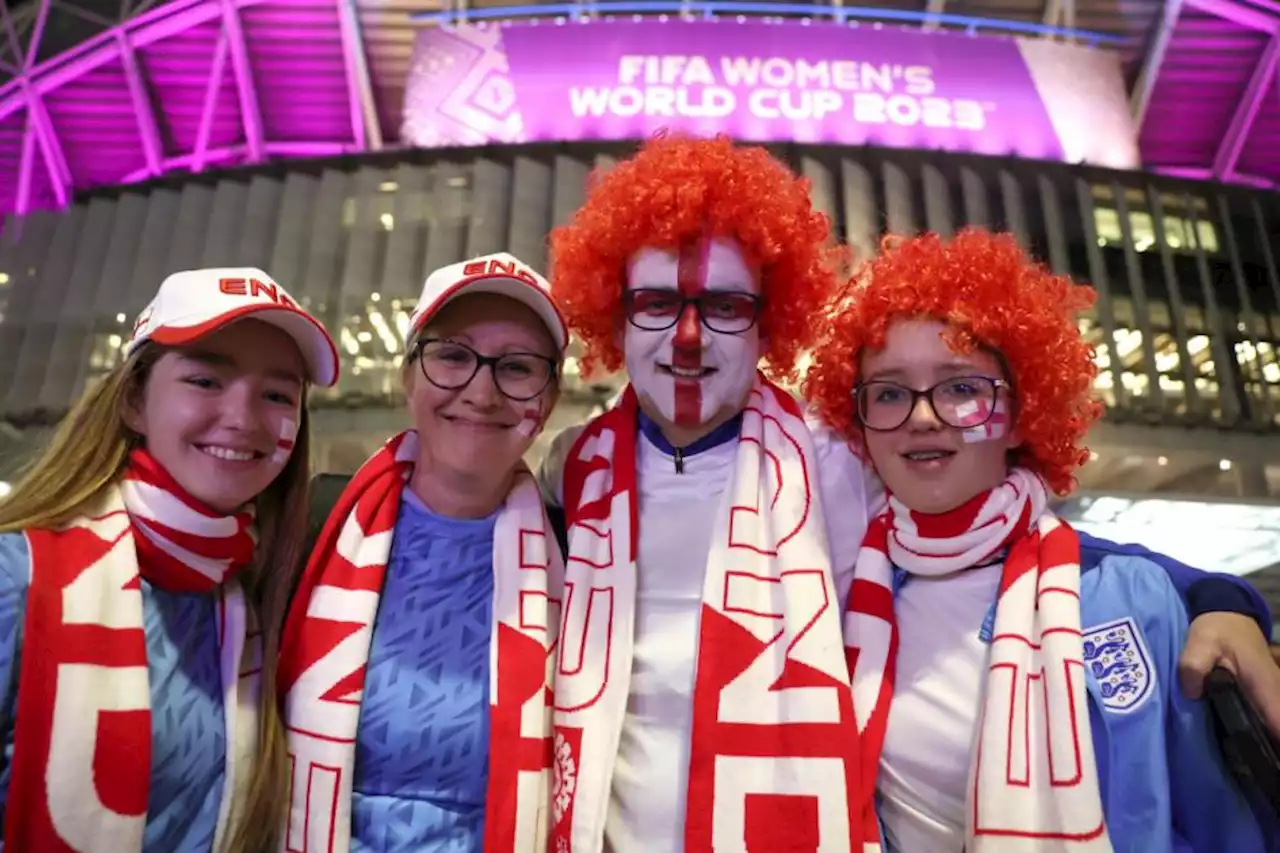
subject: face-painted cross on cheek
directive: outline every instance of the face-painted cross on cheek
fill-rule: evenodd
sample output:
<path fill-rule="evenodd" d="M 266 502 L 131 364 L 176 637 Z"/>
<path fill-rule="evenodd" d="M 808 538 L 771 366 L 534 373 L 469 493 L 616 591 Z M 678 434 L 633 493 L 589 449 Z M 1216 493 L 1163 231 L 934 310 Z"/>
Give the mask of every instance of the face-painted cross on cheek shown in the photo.
<path fill-rule="evenodd" d="M 705 235 L 685 242 L 679 249 L 677 280 L 679 292 L 684 298 L 696 298 L 707 289 L 711 240 Z M 672 354 L 672 367 L 681 370 L 702 371 L 703 325 L 695 305 L 686 305 L 676 324 Z M 686 427 L 695 426 L 702 421 L 702 398 L 701 383 L 696 379 L 682 379 L 677 377 L 675 381 L 675 396 L 674 421 L 677 425 Z"/>
<path fill-rule="evenodd" d="M 1002 401 L 996 401 L 993 407 L 984 401 L 970 401 L 957 405 L 955 413 L 962 424 L 974 424 L 962 430 L 962 437 L 966 444 L 1000 439 L 1006 435 L 1009 423 L 1006 404 Z"/>
<path fill-rule="evenodd" d="M 296 421 L 286 418 L 281 421 L 279 438 L 271 460 L 278 464 L 287 462 L 294 448 L 299 427 Z"/>
<path fill-rule="evenodd" d="M 543 403 L 540 399 L 527 402 L 521 421 L 515 426 L 515 432 L 525 438 L 531 438 L 540 433 L 543 427 L 546 414 L 543 409 Z"/>

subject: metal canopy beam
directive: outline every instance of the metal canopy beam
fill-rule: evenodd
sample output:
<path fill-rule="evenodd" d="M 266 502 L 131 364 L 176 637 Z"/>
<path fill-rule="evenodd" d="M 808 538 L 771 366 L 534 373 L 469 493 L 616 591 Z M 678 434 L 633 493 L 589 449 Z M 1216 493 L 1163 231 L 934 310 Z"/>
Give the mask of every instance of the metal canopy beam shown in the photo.
<path fill-rule="evenodd" d="M 19 166 L 15 211 L 18 216 L 26 215 L 31 210 L 31 189 L 36 159 L 36 152 L 35 133 L 29 111 L 26 117 L 26 128 L 23 135 Z"/>
<path fill-rule="evenodd" d="M 1047 0 L 1042 21 L 1046 26 L 1061 27 L 1068 29 L 1075 29 L 1076 7 L 1075 0 Z M 1046 38 L 1050 37 L 1047 33 Z"/>
<path fill-rule="evenodd" d="M 191 172 L 196 173 L 202 172 L 207 162 L 208 145 L 214 116 L 225 72 L 226 61 L 229 50 L 229 38 L 225 27 L 220 30 L 214 53 L 210 73 L 203 98 L 202 107 L 191 163 Z"/>
<path fill-rule="evenodd" d="M 373 94 L 373 88 L 355 0 L 336 0 L 341 34 L 354 141 L 358 149 L 375 151 L 383 149 L 382 133 Z"/>
<path fill-rule="evenodd" d="M 1187 4 L 1201 12 L 1222 18 L 1243 27 L 1270 34 L 1280 31 L 1280 17 L 1262 10 L 1258 7 L 1229 0 L 1186 0 Z"/>
<path fill-rule="evenodd" d="M 34 132 L 42 152 L 57 205 L 64 208 L 69 202 L 72 180 L 63 149 L 44 104 L 28 79 L 22 78 L 22 84 L 26 98 L 28 113 L 28 132 Z"/>
<path fill-rule="evenodd" d="M 1183 8 L 1183 0 L 1167 0 L 1160 20 L 1131 93 L 1130 103 L 1136 131 L 1140 133 L 1150 104 L 1154 88 Z"/>
<path fill-rule="evenodd" d="M 160 175 L 163 169 L 164 147 L 160 136 L 151 98 L 136 55 L 123 30 L 117 29 L 116 38 L 124 68 L 128 87 L 137 122 L 147 169 L 152 176 Z"/>
<path fill-rule="evenodd" d="M 1222 181 L 1229 180 L 1234 171 L 1241 152 L 1259 112 L 1270 85 L 1276 74 L 1277 62 L 1280 58 L 1280 34 L 1272 36 L 1257 63 L 1245 91 L 1235 109 L 1226 133 L 1219 146 L 1214 159 L 1213 168 L 1213 178 Z"/>
<path fill-rule="evenodd" d="M 256 164 L 264 159 L 264 135 L 259 100 L 248 55 L 247 45 L 238 11 L 232 0 L 222 0 L 223 24 L 228 38 L 231 59 L 236 82 L 249 159 Z"/>
<path fill-rule="evenodd" d="M 933 31 L 937 29 L 939 24 L 938 19 L 945 12 L 947 0 L 927 0 L 925 12 L 928 17 L 921 25 L 921 29 L 927 31 Z"/>
<path fill-rule="evenodd" d="M 17 34 L 17 30 L 11 13 L 6 4 L 0 3 L 0 22 L 3 26 L 5 36 L 9 44 L 13 60 L 21 66 L 25 66 L 24 52 Z"/>
<path fill-rule="evenodd" d="M 43 33 L 48 20 L 51 5 L 50 0 L 40 0 L 40 4 L 23 60 L 24 70 L 29 72 L 34 68 L 38 55 Z"/>

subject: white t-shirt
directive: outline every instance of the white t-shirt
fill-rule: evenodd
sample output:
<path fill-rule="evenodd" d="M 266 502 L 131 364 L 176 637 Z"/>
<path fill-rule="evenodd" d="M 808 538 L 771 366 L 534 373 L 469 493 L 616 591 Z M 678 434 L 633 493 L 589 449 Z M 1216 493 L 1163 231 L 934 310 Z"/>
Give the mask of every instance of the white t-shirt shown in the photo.
<path fill-rule="evenodd" d="M 630 694 L 614 772 L 610 807 L 606 823 L 606 849 L 616 853 L 670 853 L 682 850 L 699 615 L 711 536 L 732 471 L 737 445 L 736 439 L 684 457 L 684 472 L 676 473 L 674 459 L 640 434 L 637 443 L 640 530 L 638 549 L 636 619 Z M 883 509 L 882 485 L 842 441 L 811 421 L 821 502 L 826 518 L 837 599 L 843 608 L 869 517 Z M 548 499 L 562 504 L 562 462 L 583 427 L 573 427 L 555 437 L 539 476 Z"/>
<path fill-rule="evenodd" d="M 981 625 L 998 592 L 1003 567 L 997 564 L 939 577 L 911 576 L 898 593 L 895 606 L 899 640 L 894 695 L 879 767 L 879 811 L 891 853 L 962 853 L 965 841 L 966 809 L 971 757 L 982 697 L 982 686 L 989 648 L 980 638 Z"/>

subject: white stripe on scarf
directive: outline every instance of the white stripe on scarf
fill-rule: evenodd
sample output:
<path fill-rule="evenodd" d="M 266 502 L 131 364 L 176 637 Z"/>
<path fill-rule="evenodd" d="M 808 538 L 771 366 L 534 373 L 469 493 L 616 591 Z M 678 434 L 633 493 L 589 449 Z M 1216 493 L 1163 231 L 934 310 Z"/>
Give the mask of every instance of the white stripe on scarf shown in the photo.
<path fill-rule="evenodd" d="M 418 455 L 418 436 L 411 430 L 393 438 L 359 470 L 339 499 L 318 540 L 287 620 L 280 658 L 280 678 L 293 774 L 290 812 L 282 849 L 345 853 L 351 847 L 351 802 L 360 709 L 372 636 L 402 493 Z M 546 843 L 550 746 L 549 681 L 563 571 L 561 557 L 531 474 L 521 469 L 501 511 L 494 534 L 494 595 L 490 658 L 490 731 L 485 848 L 490 853 L 542 853 Z"/>
<path fill-rule="evenodd" d="M 971 767 L 966 852 L 978 853 L 1110 853 L 1089 718 L 1081 633 L 1079 543 L 1075 533 L 1047 510 L 1048 492 L 1040 478 L 1017 468 L 984 501 L 958 510 L 972 513 L 966 532 L 954 537 L 930 537 L 920 528 L 929 523 L 891 497 L 889 510 L 873 522 L 858 560 L 845 621 L 846 638 L 854 664 L 854 698 L 862 740 L 864 778 L 874 780 L 892 702 L 897 635 L 893 614 L 893 565 L 914 574 L 938 576 L 973 566 L 1012 546 L 1005 560 L 985 685 L 978 686 L 984 697 Z M 880 850 L 874 815 L 874 785 L 863 790 L 864 853 Z"/>
<path fill-rule="evenodd" d="M 856 732 L 820 498 L 812 439 L 793 398 L 760 378 L 745 410 L 733 477 L 714 530 L 703 595 L 697 661 L 684 850 L 689 853 L 787 849 L 787 833 L 806 838 L 811 829 L 822 853 L 851 851 L 852 788 L 857 785 Z M 618 406 L 589 425 L 575 444 L 565 468 L 565 503 L 570 525 L 570 555 L 566 570 L 562 652 L 556 678 L 556 791 L 553 853 L 598 853 L 602 848 L 614 761 L 626 710 L 631 671 L 637 564 L 636 397 L 629 387 Z M 790 826 L 763 813 L 781 801 L 810 807 L 817 826 Z M 803 670 L 804 685 L 773 689 L 785 670 L 792 677 Z"/>

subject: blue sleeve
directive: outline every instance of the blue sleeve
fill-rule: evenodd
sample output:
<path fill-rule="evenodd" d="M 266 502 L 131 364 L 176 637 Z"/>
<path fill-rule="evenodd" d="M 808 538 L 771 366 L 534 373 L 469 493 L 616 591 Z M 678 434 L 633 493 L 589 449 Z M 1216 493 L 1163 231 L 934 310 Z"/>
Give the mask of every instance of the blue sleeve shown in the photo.
<path fill-rule="evenodd" d="M 1166 555 L 1160 554 L 1137 544 L 1118 544 L 1077 530 L 1080 542 L 1082 570 L 1095 565 L 1108 555 L 1137 557 L 1159 566 L 1167 575 L 1186 606 L 1188 616 L 1191 621 L 1208 612 L 1232 612 L 1254 617 L 1269 643 L 1272 633 L 1272 618 L 1269 608 L 1259 592 L 1243 578 L 1223 573 L 1213 573 L 1194 568 Z"/>
<path fill-rule="evenodd" d="M 1130 602 L 1131 609 L 1154 611 L 1155 620 L 1144 620 L 1151 630 L 1148 637 L 1158 668 L 1158 679 L 1165 708 L 1165 738 L 1174 853 L 1262 853 L 1267 849 L 1260 825 L 1230 774 L 1217 743 L 1208 702 L 1187 699 L 1180 689 L 1176 673 L 1177 661 L 1187 637 L 1189 622 L 1187 610 L 1176 590 L 1169 586 L 1163 601 Z M 1146 560 L 1152 573 L 1168 570 L 1153 560 Z"/>
<path fill-rule="evenodd" d="M 26 539 L 21 533 L 0 534 L 0 749 L 0 826 L 3 822 L 13 748 L 13 723 L 18 681 L 21 643 L 26 610 L 27 587 L 29 582 L 29 552 Z M 4 846 L 0 840 L 0 851 Z"/>

